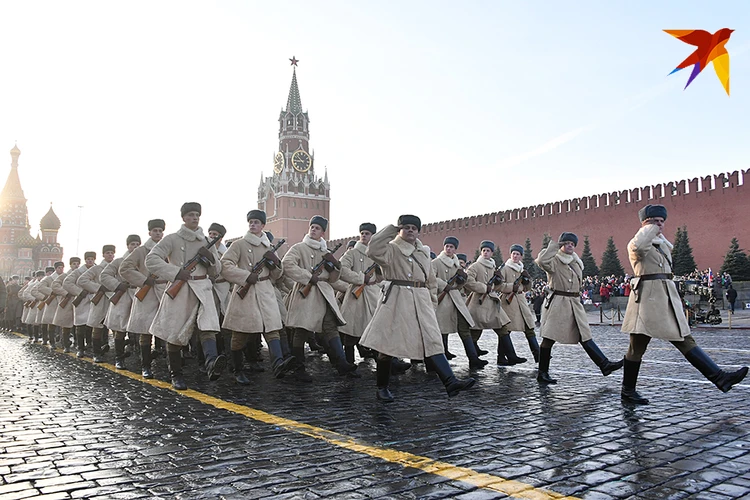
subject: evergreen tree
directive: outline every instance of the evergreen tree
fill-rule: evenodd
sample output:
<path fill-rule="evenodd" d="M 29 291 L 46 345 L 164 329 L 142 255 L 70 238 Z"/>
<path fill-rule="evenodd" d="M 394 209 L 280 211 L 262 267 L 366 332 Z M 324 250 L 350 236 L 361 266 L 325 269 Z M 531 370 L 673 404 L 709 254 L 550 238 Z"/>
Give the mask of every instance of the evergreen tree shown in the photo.
<path fill-rule="evenodd" d="M 581 259 L 584 265 L 583 274 L 584 277 L 597 276 L 599 275 L 599 269 L 596 264 L 595 259 L 591 252 L 588 236 L 584 236 L 584 246 L 583 251 L 581 255 Z"/>
<path fill-rule="evenodd" d="M 736 237 L 731 240 L 730 247 L 725 257 L 724 262 L 720 270 L 720 274 L 727 273 L 730 275 L 733 281 L 746 281 L 750 280 L 750 260 L 745 252 L 739 248 L 739 244 Z"/>
<path fill-rule="evenodd" d="M 680 276 L 688 275 L 696 269 L 696 265 L 689 242 L 688 234 L 686 226 L 678 227 L 675 237 L 674 246 L 672 253 L 673 264 L 672 268 L 674 274 Z"/>
<path fill-rule="evenodd" d="M 603 254 L 599 275 L 602 276 L 608 276 L 612 275 L 617 276 L 624 276 L 625 273 L 618 256 L 618 251 L 614 243 L 612 235 L 608 240 L 606 248 Z"/>
<path fill-rule="evenodd" d="M 546 273 L 539 268 L 534 261 L 530 238 L 527 237 L 525 243 L 524 248 L 524 252 L 522 261 L 525 269 L 530 274 L 532 278 L 539 279 L 546 278 Z"/>

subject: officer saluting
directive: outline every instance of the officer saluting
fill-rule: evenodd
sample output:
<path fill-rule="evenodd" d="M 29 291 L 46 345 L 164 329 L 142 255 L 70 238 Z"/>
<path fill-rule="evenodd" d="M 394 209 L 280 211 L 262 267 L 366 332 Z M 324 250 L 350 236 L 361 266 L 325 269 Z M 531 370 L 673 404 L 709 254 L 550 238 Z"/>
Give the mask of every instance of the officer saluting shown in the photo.
<path fill-rule="evenodd" d="M 541 345 L 537 380 L 544 384 L 553 384 L 557 382 L 548 374 L 551 355 L 551 348 L 556 341 L 565 344 L 581 343 L 585 351 L 605 376 L 622 367 L 624 361 L 610 362 L 593 340 L 586 313 L 580 299 L 580 292 L 584 264 L 575 252 L 579 238 L 573 233 L 563 232 L 556 243 L 552 241 L 539 254 L 536 260 L 537 265 L 547 273 L 550 291 L 542 312 L 541 333 L 543 340 Z"/>
<path fill-rule="evenodd" d="M 363 346 L 371 348 L 378 352 L 377 365 L 377 398 L 386 402 L 394 401 L 389 388 L 389 380 L 392 358 L 399 357 L 422 359 L 437 372 L 449 395 L 454 396 L 460 392 L 473 386 L 475 382 L 473 378 L 460 380 L 455 377 L 446 358 L 440 330 L 435 313 L 437 302 L 437 284 L 431 261 L 429 247 L 424 246 L 418 238 L 422 223 L 416 215 L 401 215 L 398 220 L 398 227 L 389 225 L 373 236 L 367 250 L 367 255 L 381 267 L 386 281 L 382 297 L 360 341 Z"/>
<path fill-rule="evenodd" d="M 631 281 L 632 289 L 621 331 L 630 334 L 630 345 L 625 357 L 621 397 L 624 402 L 647 405 L 649 400 L 636 393 L 636 384 L 642 358 L 651 339 L 656 338 L 668 340 L 684 355 L 686 359 L 724 393 L 744 379 L 748 372 L 748 366 L 733 372 L 724 372 L 713 361 L 696 343 L 691 334 L 676 285 L 672 279 L 672 244 L 662 235 L 668 211 L 663 205 L 646 205 L 638 213 L 642 226 L 628 245 L 628 254 L 635 276 Z"/>

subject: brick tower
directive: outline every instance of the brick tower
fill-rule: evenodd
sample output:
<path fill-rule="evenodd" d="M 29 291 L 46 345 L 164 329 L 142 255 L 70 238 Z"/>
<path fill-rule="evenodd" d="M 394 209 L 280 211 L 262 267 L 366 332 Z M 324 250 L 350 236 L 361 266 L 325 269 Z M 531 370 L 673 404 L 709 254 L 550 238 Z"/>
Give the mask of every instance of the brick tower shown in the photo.
<path fill-rule="evenodd" d="M 28 275 L 36 269 L 33 257 L 33 249 L 38 242 L 31 236 L 26 201 L 20 181 L 18 170 L 18 160 L 21 152 L 17 145 L 10 150 L 12 160 L 11 169 L 3 189 L 0 193 L 0 272 L 5 280 L 13 274 Z"/>
<path fill-rule="evenodd" d="M 326 171 L 322 179 L 315 174 L 314 153 L 309 146 L 309 117 L 307 112 L 303 111 L 296 75 L 297 59 L 292 57 L 293 75 L 286 106 L 281 112 L 279 118 L 279 145 L 274 157 L 273 177 L 264 177 L 262 173 L 258 193 L 258 208 L 267 212 L 267 223 L 265 229 L 272 232 L 275 238 L 284 238 L 288 242 L 279 250 L 283 254 L 288 247 L 300 241 L 307 232 L 309 219 L 315 215 L 322 215 L 328 219 L 330 211 L 330 186 Z M 326 234 L 330 234 L 330 226 Z"/>

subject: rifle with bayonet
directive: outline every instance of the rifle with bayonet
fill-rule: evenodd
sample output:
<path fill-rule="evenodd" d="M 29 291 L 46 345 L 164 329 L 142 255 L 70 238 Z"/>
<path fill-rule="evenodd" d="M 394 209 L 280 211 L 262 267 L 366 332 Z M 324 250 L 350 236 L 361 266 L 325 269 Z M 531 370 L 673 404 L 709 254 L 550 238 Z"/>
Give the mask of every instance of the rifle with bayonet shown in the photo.
<path fill-rule="evenodd" d="M 325 254 L 321 260 L 312 270 L 312 275 L 311 280 L 305 287 L 300 289 L 299 292 L 305 298 L 308 296 L 312 289 L 313 283 L 312 277 L 317 278 L 321 273 L 325 264 L 330 261 L 326 258 L 330 254 L 332 258 L 334 254 L 342 245 L 342 243 L 338 243 L 334 249 Z"/>
<path fill-rule="evenodd" d="M 174 299 L 187 281 L 182 280 L 175 280 L 172 284 L 165 292 L 170 298 Z M 197 266 L 200 261 L 202 255 L 199 251 L 187 262 L 186 262 L 181 269 L 185 271 L 192 272 Z M 216 244 L 224 236 L 219 236 L 214 239 L 209 241 L 205 247 L 206 251 Z"/>
<path fill-rule="evenodd" d="M 364 290 L 367 285 L 379 268 L 378 263 L 374 263 L 368 267 L 364 272 L 365 278 L 365 282 L 352 291 L 352 293 L 357 300 L 360 297 Z"/>
<path fill-rule="evenodd" d="M 285 243 L 285 239 L 281 239 L 265 253 L 262 259 L 254 265 L 250 271 L 250 275 L 244 284 L 237 291 L 237 293 L 241 299 L 244 299 L 253 284 L 250 280 L 251 280 L 250 276 L 254 275 L 257 277 L 265 266 L 270 262 L 274 262 L 270 255 L 273 255 L 278 261 L 278 257 L 275 256 L 275 252 Z M 257 282 L 256 278 L 255 282 Z"/>
<path fill-rule="evenodd" d="M 438 304 L 440 304 L 446 295 L 453 289 L 452 286 L 456 281 L 460 284 L 465 283 L 467 276 L 465 269 L 459 268 L 455 274 L 449 279 L 445 287 L 441 293 L 438 298 Z"/>

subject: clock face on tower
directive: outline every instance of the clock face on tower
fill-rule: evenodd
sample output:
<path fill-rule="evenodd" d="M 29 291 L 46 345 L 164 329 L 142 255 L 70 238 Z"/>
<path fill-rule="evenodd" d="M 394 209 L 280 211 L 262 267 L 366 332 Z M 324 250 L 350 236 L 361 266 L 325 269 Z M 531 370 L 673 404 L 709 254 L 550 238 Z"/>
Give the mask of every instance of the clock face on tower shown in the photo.
<path fill-rule="evenodd" d="M 307 172 L 311 168 L 312 164 L 312 158 L 306 151 L 302 150 L 298 150 L 292 155 L 291 162 L 293 166 L 297 171 L 302 173 Z"/>
<path fill-rule="evenodd" d="M 281 173 L 284 168 L 285 164 L 285 160 L 284 156 L 282 152 L 277 152 L 274 159 L 274 172 L 277 174 Z"/>

